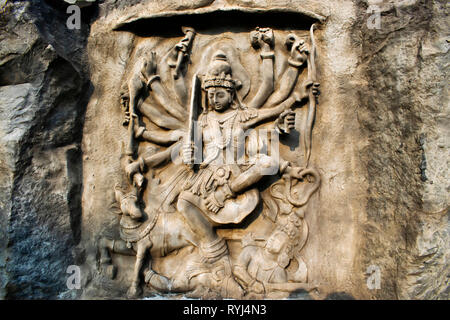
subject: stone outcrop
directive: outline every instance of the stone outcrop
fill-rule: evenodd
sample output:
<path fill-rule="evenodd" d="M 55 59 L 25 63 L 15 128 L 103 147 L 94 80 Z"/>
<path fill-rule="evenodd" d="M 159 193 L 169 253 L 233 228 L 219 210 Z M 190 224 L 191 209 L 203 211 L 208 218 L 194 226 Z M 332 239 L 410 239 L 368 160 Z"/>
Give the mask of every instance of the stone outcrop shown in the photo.
<path fill-rule="evenodd" d="M 66 265 L 75 264 L 74 247 L 80 240 L 82 168 L 80 144 L 85 111 L 90 91 L 85 45 L 88 29 L 85 25 L 81 31 L 71 32 L 65 28 L 65 14 L 40 1 L 18 1 L 13 3 L 8 1 L 1 15 L 0 42 L 0 105 L 1 122 L 0 129 L 0 168 L 1 257 L 0 261 L 1 296 L 5 298 L 55 298 L 66 289 Z"/>

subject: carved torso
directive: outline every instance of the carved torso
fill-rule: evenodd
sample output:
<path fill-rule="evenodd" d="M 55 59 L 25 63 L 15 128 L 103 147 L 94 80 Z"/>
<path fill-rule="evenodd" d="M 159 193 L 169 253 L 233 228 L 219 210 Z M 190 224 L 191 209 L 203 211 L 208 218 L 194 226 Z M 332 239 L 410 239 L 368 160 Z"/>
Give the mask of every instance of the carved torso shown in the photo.
<path fill-rule="evenodd" d="M 243 125 L 247 119 L 255 118 L 258 110 L 238 109 L 231 112 L 222 119 L 218 118 L 213 112 L 201 115 L 199 120 L 202 129 L 203 149 L 203 163 L 208 164 L 212 163 L 218 165 L 223 164 L 236 164 L 244 165 L 250 162 L 249 156 L 255 156 L 258 151 L 258 140 L 246 138 L 246 133 Z"/>

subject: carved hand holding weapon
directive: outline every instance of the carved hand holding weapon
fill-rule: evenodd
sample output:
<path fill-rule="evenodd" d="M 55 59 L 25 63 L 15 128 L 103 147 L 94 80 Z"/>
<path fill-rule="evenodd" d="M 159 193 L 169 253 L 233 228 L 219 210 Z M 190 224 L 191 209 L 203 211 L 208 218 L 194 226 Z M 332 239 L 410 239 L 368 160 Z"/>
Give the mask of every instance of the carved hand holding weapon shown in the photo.
<path fill-rule="evenodd" d="M 177 55 L 176 61 L 174 62 L 169 62 L 169 66 L 174 69 L 173 74 L 174 80 L 178 79 L 180 75 L 180 71 L 183 60 L 188 57 L 188 52 L 191 46 L 194 39 L 196 33 L 194 29 L 192 28 L 187 27 L 183 27 L 182 29 L 185 35 L 185 36 L 175 47 L 176 50 L 178 50 Z"/>
<path fill-rule="evenodd" d="M 189 159 L 189 163 L 185 163 L 192 169 L 193 169 L 195 162 L 195 132 L 196 128 L 195 128 L 198 110 L 199 98 L 201 95 L 201 85 L 200 80 L 197 74 L 193 76 L 192 85 L 191 98 L 190 100 L 188 126 L 188 133 L 187 140 L 184 147 L 190 149 L 190 154 L 193 154 L 193 159 Z"/>

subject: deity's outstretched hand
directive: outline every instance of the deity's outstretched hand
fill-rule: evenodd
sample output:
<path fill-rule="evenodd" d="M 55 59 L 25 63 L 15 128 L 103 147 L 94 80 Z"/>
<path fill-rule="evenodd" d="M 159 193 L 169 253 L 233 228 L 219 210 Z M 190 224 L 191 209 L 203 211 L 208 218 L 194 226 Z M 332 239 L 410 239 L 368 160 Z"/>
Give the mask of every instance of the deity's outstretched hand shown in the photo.
<path fill-rule="evenodd" d="M 285 44 L 289 51 L 290 49 L 290 62 L 293 63 L 297 64 L 299 66 L 303 65 L 306 61 L 310 51 L 309 46 L 304 40 L 299 38 L 295 35 L 294 34 L 290 34 L 287 38 Z"/>
<path fill-rule="evenodd" d="M 304 171 L 307 169 L 304 167 L 296 167 L 288 166 L 286 169 L 285 174 L 289 175 L 292 178 L 300 180 L 303 179 L 304 175 Z"/>
<path fill-rule="evenodd" d="M 275 43 L 273 30 L 270 28 L 263 28 L 257 27 L 256 30 L 251 32 L 250 36 L 250 40 L 252 45 L 255 49 L 264 48 L 265 48 L 269 49 L 274 47 L 274 43 Z"/>
<path fill-rule="evenodd" d="M 183 145 L 181 150 L 182 154 L 183 163 L 187 164 L 188 165 L 193 165 L 194 163 L 194 156 L 195 146 L 188 142 Z"/>
<path fill-rule="evenodd" d="M 288 109 L 281 113 L 275 123 L 276 127 L 280 130 L 281 133 L 289 133 L 291 129 L 292 130 L 295 129 L 295 119 L 296 113 L 290 109 Z"/>
<path fill-rule="evenodd" d="M 296 102 L 299 103 L 303 101 L 309 97 L 309 90 L 312 90 L 313 95 L 317 97 L 318 96 L 320 95 L 320 89 L 319 91 L 320 83 L 311 81 L 312 80 L 305 80 L 299 90 L 293 93 L 293 96 Z"/>
<path fill-rule="evenodd" d="M 315 82 L 314 84 L 313 82 L 312 92 L 314 96 L 318 96 L 320 95 L 320 91 L 319 89 L 320 83 Z"/>
<path fill-rule="evenodd" d="M 145 168 L 145 163 L 144 163 L 142 158 L 140 158 L 136 161 L 132 161 L 131 159 L 128 159 L 127 163 L 124 164 L 124 170 L 126 174 L 128 179 L 131 183 L 139 188 L 143 188 L 145 178 L 144 178 L 143 174 L 142 174 Z"/>

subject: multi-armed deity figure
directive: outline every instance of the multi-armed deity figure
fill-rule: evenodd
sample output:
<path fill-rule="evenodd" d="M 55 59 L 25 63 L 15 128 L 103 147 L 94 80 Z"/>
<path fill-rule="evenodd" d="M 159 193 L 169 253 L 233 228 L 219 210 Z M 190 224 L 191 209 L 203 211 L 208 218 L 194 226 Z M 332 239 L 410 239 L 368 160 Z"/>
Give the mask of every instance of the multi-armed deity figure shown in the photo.
<path fill-rule="evenodd" d="M 299 74 L 308 62 L 309 46 L 295 35 L 289 35 L 285 43 L 289 51 L 288 67 L 275 86 L 274 75 L 274 34 L 270 28 L 257 28 L 250 36 L 252 46 L 260 52 L 262 81 L 251 101 L 245 102 L 239 92 L 243 85 L 233 68 L 241 63 L 237 54 L 229 55 L 233 48 L 219 42 L 211 49 L 212 53 L 206 67 L 196 72 L 191 83 L 190 102 L 188 106 L 185 74 L 195 32 L 191 29 L 185 29 L 186 37 L 170 52 L 168 66 L 173 69 L 173 90 L 178 98 L 172 98 L 158 76 L 157 56 L 152 52 L 143 62 L 124 87 L 123 101 L 127 112 L 126 121 L 130 130 L 130 142 L 124 162 L 124 168 L 130 183 L 131 192 L 127 195 L 118 189 L 115 194 L 122 207 L 121 239 L 114 242 L 102 241 L 104 256 L 107 250 L 127 254 L 136 254 L 135 276 L 130 293 L 138 293 L 139 279 L 146 251 L 153 256 L 162 256 L 182 247 L 193 246 L 194 252 L 188 268 L 193 275 L 220 269 L 223 275 L 218 286 L 226 286 L 231 292 L 223 294 L 238 297 L 248 290 L 252 273 L 241 269 L 251 263 L 241 257 L 237 275 L 233 274 L 233 266 L 226 240 L 217 233 L 217 227 L 242 223 L 256 208 L 261 201 L 259 182 L 268 175 L 300 180 L 311 174 L 315 179 L 315 187 L 308 193 L 307 198 L 318 188 L 319 176 L 312 168 L 297 167 L 282 159 L 277 152 L 269 152 L 270 138 L 263 140 L 254 129 L 264 124 L 273 137 L 279 134 L 288 135 L 295 127 L 295 106 L 313 99 L 314 108 L 319 86 L 310 79 L 296 87 Z M 151 264 L 145 275 L 146 282 L 155 289 L 166 291 L 186 291 L 196 289 L 186 282 L 171 279 L 152 270 Z M 148 141 L 157 146 L 144 150 L 136 147 L 134 141 Z M 140 116 L 144 117 L 161 129 L 147 129 Z M 151 95 L 155 105 L 144 102 L 146 95 Z M 287 276 L 282 272 L 278 280 L 287 281 Z M 139 198 L 145 204 L 144 211 L 139 208 Z M 176 160 L 181 155 L 182 162 Z"/>

